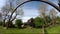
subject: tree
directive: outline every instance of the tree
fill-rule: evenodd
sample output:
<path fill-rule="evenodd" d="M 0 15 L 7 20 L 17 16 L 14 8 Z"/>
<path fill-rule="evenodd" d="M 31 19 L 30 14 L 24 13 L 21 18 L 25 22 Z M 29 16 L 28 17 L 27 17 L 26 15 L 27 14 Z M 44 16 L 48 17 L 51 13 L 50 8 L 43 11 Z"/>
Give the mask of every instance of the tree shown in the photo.
<path fill-rule="evenodd" d="M 37 18 L 34 18 L 34 22 L 36 27 L 41 28 L 43 26 L 44 22 L 43 18 L 39 17 L 35 17 Z"/>
<path fill-rule="evenodd" d="M 42 26 L 42 34 L 44 34 L 44 24 L 48 24 L 47 23 L 46 18 L 46 10 L 47 12 L 46 8 L 47 10 L 47 5 L 43 3 L 39 6 L 39 12 L 40 16 L 44 19 L 44 23 Z"/>
<path fill-rule="evenodd" d="M 0 11 L 0 25 L 2 25 L 2 13 Z"/>
<path fill-rule="evenodd" d="M 47 9 L 47 5 L 43 3 L 39 6 L 39 11 L 40 17 L 44 18 L 45 24 L 47 24 L 46 19 L 47 14 L 46 16 Z"/>
<path fill-rule="evenodd" d="M 2 22 L 2 13 L 0 13 L 0 22 Z"/>
<path fill-rule="evenodd" d="M 56 23 L 59 24 L 60 24 L 60 17 L 58 15 L 56 18 Z"/>
<path fill-rule="evenodd" d="M 54 25 L 56 22 L 56 18 L 57 12 L 53 9 L 51 9 L 49 14 L 52 20 L 51 23 Z"/>
<path fill-rule="evenodd" d="M 46 16 L 47 25 L 49 25 L 49 24 L 51 20 L 50 16 L 48 16 L 50 15 Z"/>
<path fill-rule="evenodd" d="M 10 25 L 11 27 L 10 23 L 11 25 L 13 20 L 14 21 L 15 20 L 19 12 L 22 14 L 19 14 L 20 16 L 24 14 L 22 12 L 20 8 L 18 11 L 18 12 L 17 14 L 17 9 L 16 12 L 13 13 L 15 13 L 14 16 L 12 15 L 11 19 L 10 16 L 14 9 L 16 4 L 14 4 L 15 0 L 14 1 L 12 0 L 7 0 L 5 5 L 3 6 L 1 10 L 2 10 L 3 14 L 3 16 L 4 20 L 3 18 L 4 24 L 5 27 L 5 22 L 6 24 L 7 29 L 9 26 Z M 6 21 L 7 21 L 8 22 L 6 22 Z"/>
<path fill-rule="evenodd" d="M 21 19 L 17 19 L 15 23 L 16 23 L 17 27 L 20 28 L 22 24 L 22 20 Z"/>

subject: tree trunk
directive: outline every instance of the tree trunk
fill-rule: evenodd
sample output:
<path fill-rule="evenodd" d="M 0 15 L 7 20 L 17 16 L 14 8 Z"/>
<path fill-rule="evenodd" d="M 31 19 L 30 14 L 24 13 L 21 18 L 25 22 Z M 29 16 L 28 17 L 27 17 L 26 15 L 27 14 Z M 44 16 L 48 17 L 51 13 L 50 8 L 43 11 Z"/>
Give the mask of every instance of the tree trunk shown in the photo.
<path fill-rule="evenodd" d="M 6 23 L 6 28 L 8 29 L 9 28 L 10 20 L 7 22 Z"/>
<path fill-rule="evenodd" d="M 44 30 L 44 26 L 42 26 L 42 34 L 45 34 Z"/>
<path fill-rule="evenodd" d="M 12 21 L 15 20 L 15 19 L 17 15 L 11 20 L 9 18 L 9 20 L 6 24 L 7 29 L 10 28 L 14 27 L 13 26 Z"/>
<path fill-rule="evenodd" d="M 6 23 L 6 27 L 8 30 L 9 24 L 9 22 L 11 21 L 7 22 Z"/>
<path fill-rule="evenodd" d="M 7 29 L 10 28 L 14 27 L 13 26 L 13 25 L 12 21 L 8 21 L 6 24 Z"/>
<path fill-rule="evenodd" d="M 5 27 L 5 21 L 3 24 L 3 27 Z"/>
<path fill-rule="evenodd" d="M 3 27 L 7 26 L 5 25 L 5 21 L 4 19 L 3 26 Z"/>

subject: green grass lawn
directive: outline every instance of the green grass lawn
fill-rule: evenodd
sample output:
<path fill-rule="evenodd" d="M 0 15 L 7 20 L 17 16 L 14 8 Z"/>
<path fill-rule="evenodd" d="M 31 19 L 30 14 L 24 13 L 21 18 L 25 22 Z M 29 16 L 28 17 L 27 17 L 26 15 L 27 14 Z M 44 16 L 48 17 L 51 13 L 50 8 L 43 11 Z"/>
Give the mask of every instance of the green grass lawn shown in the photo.
<path fill-rule="evenodd" d="M 41 29 L 32 28 L 32 29 L 29 27 L 28 27 L 24 29 L 12 28 L 7 29 L 3 29 L 2 25 L 1 27 L 0 25 L 0 34 L 41 34 Z M 57 26 L 50 28 L 46 28 L 46 32 L 48 33 L 45 34 L 60 34 L 60 25 L 57 25 Z"/>
<path fill-rule="evenodd" d="M 31 29 L 30 27 L 23 29 L 13 28 L 5 29 L 1 28 L 1 25 L 0 28 L 0 33 L 3 34 L 31 34 L 35 33 L 36 34 L 41 33 L 41 29 L 37 29 L 33 28 Z"/>
<path fill-rule="evenodd" d="M 46 29 L 48 33 L 49 34 L 60 34 L 60 25 L 58 25 L 50 28 L 46 28 Z"/>

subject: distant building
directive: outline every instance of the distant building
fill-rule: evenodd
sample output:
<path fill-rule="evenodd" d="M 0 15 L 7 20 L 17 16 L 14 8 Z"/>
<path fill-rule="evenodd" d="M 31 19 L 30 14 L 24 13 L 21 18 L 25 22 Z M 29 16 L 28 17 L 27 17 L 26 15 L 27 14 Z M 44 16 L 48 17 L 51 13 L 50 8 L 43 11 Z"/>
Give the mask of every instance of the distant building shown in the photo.
<path fill-rule="evenodd" d="M 33 23 L 34 19 L 32 18 L 31 18 L 27 21 L 28 25 L 32 26 L 30 27 L 35 27 L 35 24 Z"/>

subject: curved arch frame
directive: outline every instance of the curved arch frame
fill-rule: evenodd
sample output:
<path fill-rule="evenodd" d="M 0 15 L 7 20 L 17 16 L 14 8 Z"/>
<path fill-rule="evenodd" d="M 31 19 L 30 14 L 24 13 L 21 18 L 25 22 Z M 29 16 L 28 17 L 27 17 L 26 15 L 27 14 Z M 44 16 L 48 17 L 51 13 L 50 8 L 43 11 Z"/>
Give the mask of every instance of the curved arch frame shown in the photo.
<path fill-rule="evenodd" d="M 43 2 L 50 5 L 56 9 L 60 12 L 60 8 L 53 3 L 52 2 L 40 0 L 40 2 Z M 10 20 L 13 14 L 17 9 L 19 7 L 24 4 L 28 2 L 31 2 L 31 0 L 27 1 L 26 1 L 17 6 L 13 11 L 9 19 Z"/>

